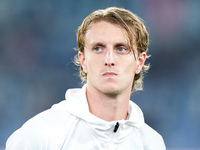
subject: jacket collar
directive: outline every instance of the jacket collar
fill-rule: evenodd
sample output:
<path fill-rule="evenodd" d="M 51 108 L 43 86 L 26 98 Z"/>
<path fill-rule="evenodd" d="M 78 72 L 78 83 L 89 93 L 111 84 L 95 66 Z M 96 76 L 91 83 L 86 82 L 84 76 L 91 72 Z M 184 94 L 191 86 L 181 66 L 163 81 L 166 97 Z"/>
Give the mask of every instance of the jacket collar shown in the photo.
<path fill-rule="evenodd" d="M 66 100 L 64 101 L 65 103 L 64 109 L 73 115 L 79 118 L 84 121 L 86 121 L 88 125 L 92 128 L 95 135 L 99 135 L 97 137 L 103 139 L 101 140 L 106 140 L 110 136 L 117 133 L 112 132 L 117 122 L 119 123 L 119 129 L 117 134 L 122 133 L 124 133 L 119 135 L 121 136 L 117 136 L 118 140 L 122 140 L 125 137 L 136 128 L 140 128 L 144 123 L 144 119 L 143 114 L 141 110 L 135 103 L 130 100 L 129 103 L 128 114 L 128 119 L 126 120 L 121 120 L 113 121 L 109 122 L 101 119 L 95 116 L 89 112 L 89 109 L 86 97 L 86 86 L 88 85 L 84 85 L 81 89 L 68 89 L 65 95 Z"/>

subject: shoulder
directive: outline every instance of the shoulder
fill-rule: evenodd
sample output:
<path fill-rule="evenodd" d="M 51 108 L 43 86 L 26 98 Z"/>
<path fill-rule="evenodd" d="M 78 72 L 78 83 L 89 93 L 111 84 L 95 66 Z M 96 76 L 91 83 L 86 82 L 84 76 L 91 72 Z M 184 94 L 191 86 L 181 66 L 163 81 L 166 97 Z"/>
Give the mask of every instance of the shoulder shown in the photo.
<path fill-rule="evenodd" d="M 129 119 L 130 120 L 134 122 L 134 126 L 136 126 L 138 130 L 141 137 L 141 139 L 143 144 L 146 149 L 155 150 L 166 150 L 164 142 L 162 136 L 156 131 L 144 122 L 144 118 L 142 110 L 133 102 L 131 101 L 129 101 L 129 108 L 128 110 L 130 114 Z"/>
<path fill-rule="evenodd" d="M 45 146 L 45 149 L 58 149 L 56 148 L 62 140 L 64 133 L 66 125 L 66 124 L 70 122 L 67 120 L 73 120 L 74 117 L 69 113 L 63 109 L 62 108 L 62 104 L 57 104 L 52 107 L 52 108 L 45 111 L 35 116 L 29 120 L 19 129 L 12 134 L 7 141 L 6 145 L 6 149 L 8 150 L 13 149 L 19 150 L 28 149 L 44 149 Z"/>
<path fill-rule="evenodd" d="M 162 137 L 160 134 L 148 125 L 145 122 L 144 125 L 141 126 L 139 130 L 142 137 L 143 141 L 145 147 L 150 147 L 150 149 L 155 150 L 166 150 L 166 149 L 163 138 Z"/>
<path fill-rule="evenodd" d="M 22 129 L 35 129 L 37 130 L 42 129 L 40 130 L 45 129 L 57 127 L 56 128 L 63 126 L 66 123 L 67 119 L 71 116 L 68 112 L 64 110 L 63 106 L 64 100 L 63 102 L 53 105 L 51 108 L 40 113 L 35 116 L 27 121 L 22 127 Z"/>

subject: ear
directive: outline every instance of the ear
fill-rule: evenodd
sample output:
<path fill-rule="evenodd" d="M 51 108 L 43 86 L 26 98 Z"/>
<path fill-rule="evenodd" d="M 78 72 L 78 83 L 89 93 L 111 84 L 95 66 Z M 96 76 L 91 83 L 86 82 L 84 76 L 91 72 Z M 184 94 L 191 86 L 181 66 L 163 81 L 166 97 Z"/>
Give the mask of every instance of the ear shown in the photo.
<path fill-rule="evenodd" d="M 141 52 L 143 53 L 140 53 L 137 59 L 137 60 L 136 64 L 137 62 L 136 66 L 137 65 L 135 70 L 135 74 L 139 74 L 141 71 L 146 59 L 146 52 Z"/>
<path fill-rule="evenodd" d="M 82 67 L 84 72 L 87 73 L 87 67 L 85 63 L 85 58 L 84 53 L 79 51 L 78 56 Z"/>

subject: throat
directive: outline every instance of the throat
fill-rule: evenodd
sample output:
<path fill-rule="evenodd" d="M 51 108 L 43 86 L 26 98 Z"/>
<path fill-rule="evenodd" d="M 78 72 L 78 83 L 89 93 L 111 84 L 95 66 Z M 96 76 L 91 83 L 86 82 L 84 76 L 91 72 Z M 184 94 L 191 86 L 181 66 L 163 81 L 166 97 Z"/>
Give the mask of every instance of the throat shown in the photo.
<path fill-rule="evenodd" d="M 128 111 L 129 99 L 131 97 L 126 97 L 121 95 L 117 95 L 114 93 L 107 94 L 99 93 L 94 93 L 96 92 L 90 93 L 92 92 L 88 90 L 86 93 L 86 95 L 88 103 L 90 113 L 91 113 L 96 116 L 103 120 L 107 121 L 126 120 Z"/>
<path fill-rule="evenodd" d="M 91 113 L 96 116 L 106 121 L 111 121 L 122 120 L 126 120 L 128 115 L 128 105 L 123 104 L 119 103 L 115 102 L 117 101 L 112 100 L 108 102 L 106 101 L 99 102 L 98 104 L 93 103 L 89 103 L 89 109 L 90 113 Z"/>

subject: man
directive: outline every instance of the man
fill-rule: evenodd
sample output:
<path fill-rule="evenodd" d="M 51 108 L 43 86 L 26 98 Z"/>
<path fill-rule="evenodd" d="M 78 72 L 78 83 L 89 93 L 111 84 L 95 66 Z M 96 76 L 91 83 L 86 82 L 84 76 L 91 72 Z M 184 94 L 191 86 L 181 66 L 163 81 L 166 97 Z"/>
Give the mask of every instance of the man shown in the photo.
<path fill-rule="evenodd" d="M 142 88 L 142 74 L 149 66 L 144 64 L 147 57 L 148 42 L 149 42 L 147 31 L 141 19 L 129 11 L 121 8 L 112 7 L 104 10 L 98 10 L 92 13 L 86 18 L 78 29 L 77 38 L 78 54 L 75 60 L 77 65 L 80 66 L 80 77 L 87 83 L 80 89 L 69 89 L 66 93 L 66 100 L 55 105 L 50 109 L 34 117 L 28 121 L 8 139 L 6 146 L 7 150 L 14 149 L 21 150 L 26 149 L 43 150 L 55 150 L 59 149 L 68 150 L 113 150 L 117 149 L 124 150 L 166 150 L 165 145 L 161 136 L 144 122 L 143 113 L 136 104 L 129 100 L 131 94 L 134 90 L 138 90 Z"/>

